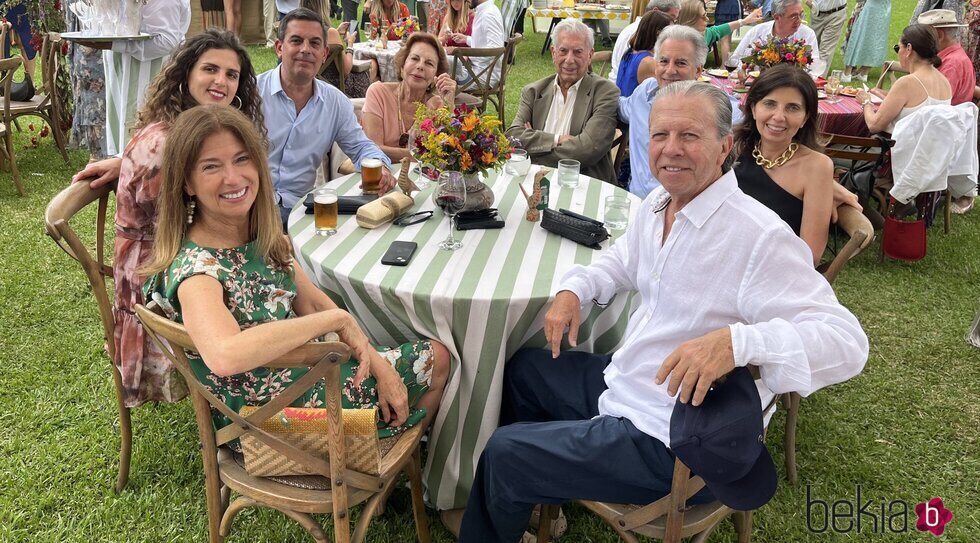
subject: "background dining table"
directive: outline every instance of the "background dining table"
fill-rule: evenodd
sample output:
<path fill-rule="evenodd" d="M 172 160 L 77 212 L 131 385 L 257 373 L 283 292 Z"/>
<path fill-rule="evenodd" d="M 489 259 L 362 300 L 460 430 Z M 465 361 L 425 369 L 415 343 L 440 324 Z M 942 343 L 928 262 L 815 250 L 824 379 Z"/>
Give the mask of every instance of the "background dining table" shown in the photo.
<path fill-rule="evenodd" d="M 817 131 L 824 134 L 838 134 L 859 137 L 870 137 L 871 135 L 864 118 L 862 105 L 855 98 L 846 95 L 839 95 L 840 101 L 832 104 L 825 99 L 818 99 L 818 108 Z M 734 92 L 734 82 L 724 77 L 716 77 L 704 72 L 710 83 L 730 94 Z M 742 93 L 739 103 L 744 103 L 746 94 Z"/>
<path fill-rule="evenodd" d="M 381 81 L 390 82 L 398 81 L 397 72 L 394 62 L 395 55 L 400 51 L 403 43 L 399 40 L 388 40 L 386 47 L 379 47 L 381 41 L 376 39 L 362 42 L 358 42 L 352 45 L 354 61 L 369 61 L 373 59 L 377 61 L 378 65 L 378 76 Z"/>
<path fill-rule="evenodd" d="M 497 196 L 495 206 L 506 225 L 501 229 L 455 232 L 463 247 L 451 253 L 436 246 L 448 233 L 450 221 L 431 201 L 432 186 L 415 195 L 415 207 L 408 213 L 435 209 L 434 216 L 426 222 L 405 227 L 390 224 L 371 230 L 358 227 L 353 216 L 341 215 L 335 236 L 315 236 L 313 221 L 301 203 L 290 213 L 288 229 L 300 264 L 317 285 L 354 315 L 375 344 L 389 346 L 420 338 L 434 338 L 445 344 L 453 356 L 453 369 L 431 434 L 424 476 L 430 502 L 440 510 L 465 506 L 478 457 L 498 422 L 504 364 L 521 347 L 544 347 L 543 318 L 561 277 L 574 265 L 587 265 L 606 251 L 614 239 L 602 243 L 603 250 L 590 249 L 545 231 L 539 223 L 525 221 L 526 204 L 513 175 L 491 172 L 485 180 Z M 622 339 L 633 304 L 633 294 L 620 294 L 604 307 L 593 305 L 584 310 L 578 348 L 594 352 L 612 352 Z M 605 197 L 615 195 L 631 199 L 631 219 L 639 209 L 639 199 L 613 185 L 583 176 L 577 189 L 560 187 L 552 180 L 550 206 L 601 219 Z M 381 265 L 380 258 L 394 240 L 417 242 L 418 248 L 407 267 Z M 359 194 L 359 175 L 355 174 L 329 182 L 342 196 Z M 529 188 L 537 165 L 521 181 Z"/>

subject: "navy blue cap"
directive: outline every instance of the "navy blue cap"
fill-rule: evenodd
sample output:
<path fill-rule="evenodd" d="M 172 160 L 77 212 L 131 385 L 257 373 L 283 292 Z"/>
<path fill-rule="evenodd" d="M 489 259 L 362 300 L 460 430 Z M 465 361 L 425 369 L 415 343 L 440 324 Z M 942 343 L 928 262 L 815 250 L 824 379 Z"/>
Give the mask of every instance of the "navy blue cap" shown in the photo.
<path fill-rule="evenodd" d="M 756 509 L 767 503 L 774 495 L 778 483 L 775 466 L 764 442 L 762 409 L 760 395 L 748 368 L 740 367 L 729 373 L 723 383 L 716 384 L 706 395 L 701 405 L 697 406 L 676 401 L 670 423 L 670 450 L 695 474 L 701 477 L 710 491 L 720 502 L 733 509 L 746 511 Z"/>

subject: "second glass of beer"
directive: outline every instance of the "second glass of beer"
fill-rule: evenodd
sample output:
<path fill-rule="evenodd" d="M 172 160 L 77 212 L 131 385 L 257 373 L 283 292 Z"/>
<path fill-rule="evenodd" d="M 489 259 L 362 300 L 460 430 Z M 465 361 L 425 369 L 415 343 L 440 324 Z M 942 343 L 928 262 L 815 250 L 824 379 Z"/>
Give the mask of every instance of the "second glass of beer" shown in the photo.
<path fill-rule="evenodd" d="M 361 186 L 363 194 L 377 194 L 380 189 L 380 183 L 382 176 L 382 169 L 384 165 L 381 160 L 370 158 L 372 159 L 366 159 L 361 162 Z"/>
<path fill-rule="evenodd" d="M 330 188 L 319 188 L 314 193 L 314 218 L 316 233 L 318 235 L 329 236 L 337 233 L 338 215 L 338 197 L 336 191 Z"/>

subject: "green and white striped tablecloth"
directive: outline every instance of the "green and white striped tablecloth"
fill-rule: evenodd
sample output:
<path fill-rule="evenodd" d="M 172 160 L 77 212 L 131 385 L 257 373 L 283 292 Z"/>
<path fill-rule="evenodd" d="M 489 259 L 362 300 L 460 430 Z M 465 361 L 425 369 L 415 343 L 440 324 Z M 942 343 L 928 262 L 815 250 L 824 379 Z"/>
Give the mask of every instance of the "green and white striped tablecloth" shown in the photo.
<path fill-rule="evenodd" d="M 522 346 L 544 347 L 543 318 L 560 277 L 575 264 L 587 265 L 601 253 L 551 234 L 525 219 L 526 204 L 512 176 L 491 174 L 486 183 L 494 189 L 497 209 L 507 225 L 502 229 L 456 232 L 464 247 L 454 252 L 439 251 L 437 244 L 448 235 L 449 221 L 437 208 L 431 220 L 408 227 L 389 225 L 373 230 L 359 228 L 353 216 L 341 216 L 336 236 L 315 236 L 312 218 L 299 204 L 289 217 L 289 231 L 302 267 L 320 287 L 355 316 L 377 345 L 394 345 L 421 337 L 436 338 L 447 346 L 456 362 L 434 425 L 425 475 L 430 500 L 439 510 L 465 506 L 480 452 L 497 425 L 504 362 Z M 583 318 L 578 347 L 593 352 L 610 352 L 620 343 L 632 305 L 632 295 L 619 295 L 605 309 L 593 306 Z M 564 189 L 551 181 L 551 206 L 601 218 L 605 196 L 629 194 L 615 186 L 583 176 L 577 189 Z M 408 267 L 384 266 L 379 260 L 394 240 L 415 241 L 419 246 Z M 359 194 L 358 174 L 330 182 L 341 195 Z M 417 194 L 414 211 L 432 210 L 431 187 Z M 637 212 L 639 200 L 632 196 L 631 215 Z M 524 179 L 528 188 L 537 166 Z"/>

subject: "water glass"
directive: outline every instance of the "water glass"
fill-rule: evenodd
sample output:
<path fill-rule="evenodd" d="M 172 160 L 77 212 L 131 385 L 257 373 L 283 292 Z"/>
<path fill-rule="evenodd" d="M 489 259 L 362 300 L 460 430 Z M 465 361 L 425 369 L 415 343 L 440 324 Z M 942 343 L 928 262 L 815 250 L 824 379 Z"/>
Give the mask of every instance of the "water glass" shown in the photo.
<path fill-rule="evenodd" d="M 841 89 L 842 83 L 841 85 L 842 71 L 840 70 L 833 70 L 826 80 L 825 86 L 825 90 L 828 96 L 827 102 L 832 104 L 837 103 L 841 100 L 837 96 Z"/>
<path fill-rule="evenodd" d="M 579 185 L 580 162 L 576 160 L 568 159 L 558 160 L 558 185 L 565 188 L 575 188 Z"/>
<path fill-rule="evenodd" d="M 630 204 L 629 198 L 625 196 L 607 196 L 605 202 L 603 220 L 606 226 L 612 230 L 622 230 L 626 228 L 629 220 Z"/>
<path fill-rule="evenodd" d="M 505 165 L 505 172 L 513 176 L 523 177 L 528 173 L 530 166 L 530 159 L 526 151 L 522 149 L 516 149 L 511 152 L 511 155 Z"/>

